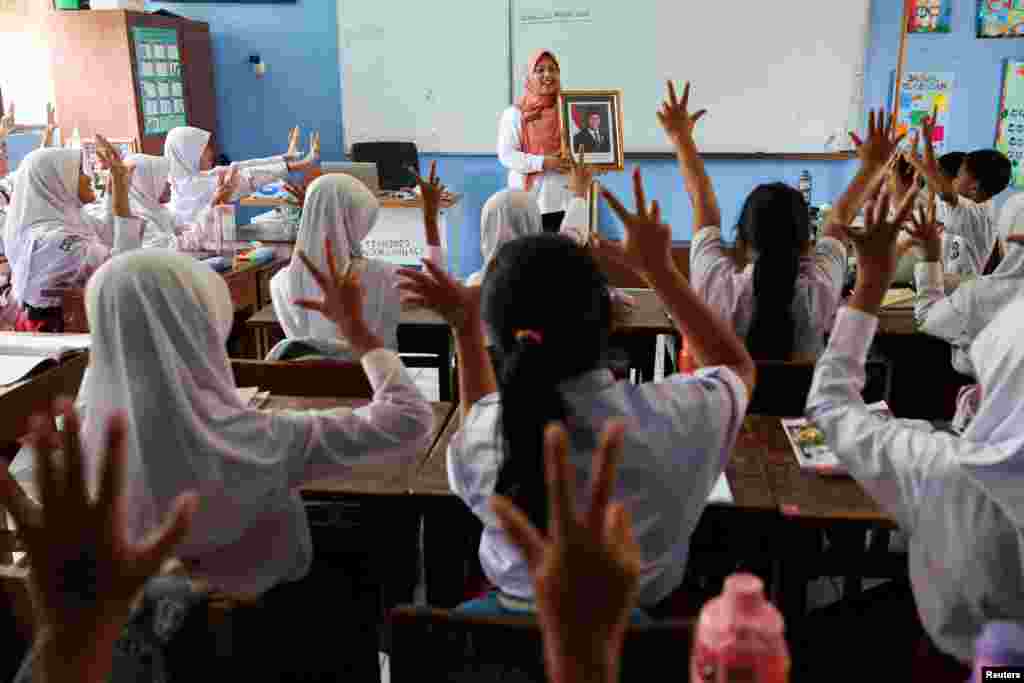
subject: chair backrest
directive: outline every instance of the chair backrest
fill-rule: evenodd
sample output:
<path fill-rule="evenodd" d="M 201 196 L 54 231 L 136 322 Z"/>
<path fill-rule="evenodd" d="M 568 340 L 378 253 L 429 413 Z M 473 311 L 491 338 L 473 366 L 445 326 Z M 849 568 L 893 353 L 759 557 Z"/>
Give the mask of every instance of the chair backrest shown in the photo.
<path fill-rule="evenodd" d="M 410 166 L 419 171 L 418 151 L 416 145 L 410 142 L 381 142 L 356 143 L 352 145 L 350 156 L 353 162 L 368 162 L 377 163 L 381 190 L 395 190 L 416 186 L 416 180 L 412 173 L 408 170 Z"/>
<path fill-rule="evenodd" d="M 368 398 L 373 398 L 373 389 L 361 365 L 357 363 L 328 360 L 300 361 L 264 361 L 232 359 L 231 364 L 237 387 L 258 387 L 263 391 L 282 396 Z"/>
<path fill-rule="evenodd" d="M 757 380 L 748 408 L 748 413 L 753 414 L 788 416 L 803 415 L 814 374 L 815 363 L 807 361 L 756 361 Z M 889 399 L 891 380 L 891 366 L 886 360 L 870 359 L 865 366 L 867 380 L 862 395 L 867 404 Z"/>
<path fill-rule="evenodd" d="M 392 683 L 418 683 L 423 680 L 470 681 L 491 680 L 545 682 L 541 631 L 533 617 L 491 617 L 469 616 L 451 611 L 424 607 L 400 606 L 389 611 L 392 639 L 392 650 L 389 664 Z M 673 681 L 686 681 L 693 626 L 691 621 L 665 621 L 642 627 L 632 627 L 627 631 L 620 677 L 622 681 L 647 681 L 651 679 L 652 662 L 663 662 L 670 656 L 675 665 L 671 677 Z"/>

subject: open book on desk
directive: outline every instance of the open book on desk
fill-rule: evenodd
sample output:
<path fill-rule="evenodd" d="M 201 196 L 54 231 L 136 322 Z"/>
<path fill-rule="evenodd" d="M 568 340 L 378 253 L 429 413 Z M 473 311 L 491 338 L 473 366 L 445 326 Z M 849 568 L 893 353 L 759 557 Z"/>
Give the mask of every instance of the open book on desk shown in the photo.
<path fill-rule="evenodd" d="M 824 434 L 812 423 L 805 418 L 782 418 L 781 423 L 793 450 L 798 465 L 803 469 L 814 471 L 819 474 L 836 475 L 845 475 L 849 473 L 826 442 Z M 884 400 L 866 406 L 871 413 L 889 419 L 893 419 L 893 414 Z"/>
<path fill-rule="evenodd" d="M 41 367 L 58 364 L 69 356 L 89 348 L 91 337 L 87 334 L 65 334 L 6 332 L 0 332 L 0 386 L 5 386 L 24 379 Z"/>

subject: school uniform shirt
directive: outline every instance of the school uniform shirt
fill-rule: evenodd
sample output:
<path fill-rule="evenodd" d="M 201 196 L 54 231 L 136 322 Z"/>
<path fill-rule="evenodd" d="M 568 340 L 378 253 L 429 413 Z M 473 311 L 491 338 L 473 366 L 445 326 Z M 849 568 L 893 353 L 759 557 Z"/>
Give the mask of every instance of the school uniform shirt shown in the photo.
<path fill-rule="evenodd" d="M 500 121 L 497 146 L 497 154 L 501 163 L 508 169 L 508 188 L 515 190 L 525 190 L 525 175 L 537 172 L 530 191 L 535 194 L 539 210 L 543 214 L 565 211 L 571 198 L 567 175 L 553 171 L 543 172 L 544 155 L 523 153 L 521 140 L 522 112 L 517 106 L 511 106 L 504 111 Z"/>
<path fill-rule="evenodd" d="M 1024 365 L 1018 331 L 1024 303 L 1017 300 L 972 344 L 971 357 L 986 395 L 977 416 L 962 438 L 939 432 L 928 433 L 869 413 L 860 395 L 865 382 L 864 363 L 878 324 L 877 317 L 846 307 L 839 312 L 826 352 L 818 363 L 807 405 L 807 414 L 823 432 L 830 447 L 860 485 L 909 535 L 908 556 L 910 577 L 921 622 L 938 649 L 969 663 L 975 640 L 988 620 L 1024 620 L 1024 466 L 1024 404 L 1019 399 L 1019 389 L 1024 383 Z"/>
<path fill-rule="evenodd" d="M 239 167 L 238 186 L 230 201 L 234 201 L 254 192 L 260 187 L 285 178 L 288 173 L 287 164 L 283 156 L 237 162 L 228 167 L 218 167 L 205 171 L 200 171 L 200 159 L 211 137 L 209 132 L 193 127 L 180 127 L 170 130 L 165 140 L 164 155 L 169 164 L 169 177 L 171 184 L 171 198 L 168 208 L 174 215 L 179 228 L 195 223 L 201 211 L 208 207 L 214 196 L 219 177 L 229 172 L 232 167 Z"/>
<path fill-rule="evenodd" d="M 188 255 L 164 249 L 144 249 L 114 258 L 97 271 L 86 290 L 85 305 L 92 341 L 89 364 L 81 392 L 84 397 L 83 437 L 91 485 L 96 486 L 98 455 L 110 416 L 120 413 L 126 416 L 125 463 L 125 518 L 128 540 L 137 541 L 163 520 L 176 496 L 187 490 L 197 491 L 201 499 L 189 533 L 174 551 L 196 578 L 206 578 L 215 589 L 234 595 L 259 595 L 279 582 L 301 579 L 309 569 L 312 553 L 309 525 L 297 488 L 306 481 L 326 476 L 343 476 L 353 464 L 385 459 L 411 460 L 424 449 L 433 419 L 431 409 L 393 351 L 378 349 L 360 360 L 375 393 L 369 405 L 354 410 L 264 411 L 248 408 L 239 397 L 225 348 L 234 310 L 224 278 Z"/>
<path fill-rule="evenodd" d="M 978 377 L 971 360 L 971 344 L 1001 310 L 1024 293 L 1024 246 L 1010 244 L 1006 257 L 992 274 L 963 283 L 947 297 L 945 293 L 942 266 L 937 262 L 919 263 L 915 268 L 916 291 L 915 302 L 915 320 L 920 331 L 947 341 L 952 345 L 952 364 L 955 370 L 970 377 Z M 973 418 L 973 409 L 977 402 L 970 394 L 961 394 L 953 424 L 960 429 Z"/>
<path fill-rule="evenodd" d="M 1019 192 L 1007 199 L 1002 208 L 997 225 L 997 230 L 998 238 L 1005 241 L 1008 236 L 1012 234 L 1024 232 L 1024 192 Z"/>
<path fill-rule="evenodd" d="M 938 198 L 937 203 L 937 220 L 945 226 L 942 249 L 944 271 L 949 274 L 958 275 L 962 280 L 981 275 L 992 253 L 997 237 L 993 208 L 991 203 L 978 204 L 960 195 L 955 208 Z"/>
<path fill-rule="evenodd" d="M 321 272 L 329 272 L 324 242 L 326 236 L 331 239 L 338 268 L 343 272 L 350 266 L 358 271 L 363 292 L 364 317 L 370 329 L 382 338 L 386 348 L 397 350 L 397 328 L 401 314 L 401 300 L 396 287 L 397 275 L 395 266 L 382 261 L 363 258 L 361 244 L 376 223 L 380 206 L 375 196 L 359 180 L 344 174 L 329 174 L 317 178 L 308 189 L 291 262 L 271 278 L 271 294 L 275 311 L 288 340 L 305 342 L 318 348 L 326 355 L 345 356 L 348 352 L 348 341 L 339 337 L 337 326 L 318 312 L 302 308 L 292 303 L 297 299 L 322 299 L 323 293 L 307 267 L 297 255 L 301 249 Z"/>
<path fill-rule="evenodd" d="M 137 235 L 141 230 L 141 221 L 136 218 L 114 218 L 112 222 L 114 236 L 105 244 L 97 232 L 97 226 L 105 223 L 88 218 L 78 197 L 78 183 L 81 160 L 81 150 L 47 148 L 33 151 L 23 159 L 16 176 L 13 200 L 8 209 L 4 230 L 5 249 L 11 269 L 13 298 L 19 303 L 41 308 L 60 306 L 60 300 L 42 295 L 46 289 L 84 285 L 90 274 L 106 260 L 112 252 L 123 249 L 117 236 Z"/>
<path fill-rule="evenodd" d="M 801 257 L 794 297 L 791 310 L 796 324 L 793 353 L 818 355 L 824 347 L 824 337 L 838 307 L 846 274 L 847 252 L 841 241 L 826 237 L 817 242 L 812 256 Z M 690 248 L 690 283 L 699 296 L 725 320 L 731 321 L 739 337 L 746 338 L 752 322 L 755 302 L 752 263 L 741 271 L 737 271 L 732 260 L 722 247 L 719 227 L 704 227 L 694 236 Z"/>
<path fill-rule="evenodd" d="M 5 223 L 9 201 L 12 196 L 13 188 L 13 178 L 9 175 L 0 178 L 0 226 Z M 0 256 L 4 255 L 3 238 L 0 234 Z"/>
<path fill-rule="evenodd" d="M 666 380 L 638 385 L 616 380 L 608 369 L 594 370 L 559 384 L 570 413 L 571 461 L 578 473 L 578 500 L 587 505 L 587 481 L 591 476 L 591 457 L 599 433 L 609 419 L 622 416 L 628 425 L 613 498 L 629 508 L 643 559 L 639 598 L 641 606 L 654 606 L 681 584 L 688 558 L 689 542 L 713 486 L 728 461 L 749 400 L 746 386 L 729 368 L 718 367 L 699 370 L 695 376 L 674 375 Z M 496 393 L 481 398 L 467 413 L 446 454 L 450 487 L 485 524 L 478 555 L 487 578 L 505 593 L 517 598 L 532 599 L 533 588 L 525 559 L 506 536 L 489 504 L 505 454 L 498 429 L 501 412 L 500 395 Z"/>

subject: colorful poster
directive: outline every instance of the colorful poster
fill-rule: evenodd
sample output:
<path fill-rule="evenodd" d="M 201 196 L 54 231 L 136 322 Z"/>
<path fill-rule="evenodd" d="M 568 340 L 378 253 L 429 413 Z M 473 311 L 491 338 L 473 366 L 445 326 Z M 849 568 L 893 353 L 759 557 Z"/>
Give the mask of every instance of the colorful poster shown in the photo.
<path fill-rule="evenodd" d="M 908 0 L 911 4 L 911 9 L 908 28 L 908 33 L 951 33 L 952 0 Z"/>
<path fill-rule="evenodd" d="M 950 116 L 950 101 L 954 85 L 954 74 L 947 72 L 909 72 L 904 74 L 903 81 L 899 90 L 900 103 L 898 128 L 900 132 L 908 132 L 908 139 L 912 136 L 914 131 L 920 132 L 923 120 L 937 110 L 937 121 L 933 141 L 937 154 L 945 154 Z"/>
<path fill-rule="evenodd" d="M 1013 184 L 1019 188 L 1024 188 L 1024 61 L 1008 60 L 1004 66 L 1003 85 L 999 109 L 995 147 L 1010 159 L 1013 169 Z"/>
<path fill-rule="evenodd" d="M 977 34 L 979 38 L 1007 38 L 1024 36 L 1024 0 L 979 0 L 978 7 L 978 23 Z"/>
<path fill-rule="evenodd" d="M 165 133 L 174 127 L 187 125 L 186 108 L 182 99 L 180 106 L 168 97 L 183 97 L 183 90 L 180 57 L 178 46 L 178 34 L 176 29 L 132 27 L 137 65 L 136 73 L 143 107 L 146 135 Z"/>

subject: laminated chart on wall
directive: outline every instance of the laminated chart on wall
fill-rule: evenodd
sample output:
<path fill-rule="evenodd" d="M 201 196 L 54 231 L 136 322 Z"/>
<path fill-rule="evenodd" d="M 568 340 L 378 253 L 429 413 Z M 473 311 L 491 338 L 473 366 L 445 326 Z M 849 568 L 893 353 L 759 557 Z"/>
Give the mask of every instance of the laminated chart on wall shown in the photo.
<path fill-rule="evenodd" d="M 934 133 L 933 142 L 937 154 L 942 154 L 946 152 L 949 128 L 951 100 L 955 82 L 954 74 L 949 72 L 906 72 L 899 90 L 900 101 L 898 131 L 908 133 L 908 140 L 916 130 L 920 134 L 923 120 L 937 110 L 937 122 Z"/>
<path fill-rule="evenodd" d="M 951 33 L 952 0 L 910 0 L 911 8 L 908 29 L 908 33 Z"/>
<path fill-rule="evenodd" d="M 187 125 L 182 63 L 178 43 L 178 31 L 172 28 L 133 27 L 137 79 L 143 110 L 145 135 L 165 133 L 175 127 Z"/>
<path fill-rule="evenodd" d="M 1024 0 L 978 0 L 978 19 L 977 34 L 979 38 L 997 38 L 1024 37 Z"/>
<path fill-rule="evenodd" d="M 1024 61 L 1008 60 L 1004 66 L 1003 85 L 998 115 L 998 123 L 995 147 L 1010 159 L 1013 169 L 1013 182 L 1016 187 L 1024 187 Z"/>

